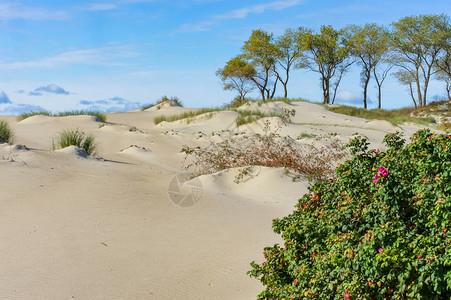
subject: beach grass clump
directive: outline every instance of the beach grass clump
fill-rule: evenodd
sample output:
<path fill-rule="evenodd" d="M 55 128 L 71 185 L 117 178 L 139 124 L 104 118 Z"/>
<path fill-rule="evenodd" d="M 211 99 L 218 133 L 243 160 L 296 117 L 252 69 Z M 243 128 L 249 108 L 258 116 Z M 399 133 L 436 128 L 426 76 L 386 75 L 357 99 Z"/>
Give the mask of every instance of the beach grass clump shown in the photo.
<path fill-rule="evenodd" d="M 373 120 L 375 119 L 380 120 L 385 120 L 397 125 L 405 122 L 409 122 L 426 126 L 432 124 L 430 123 L 435 123 L 435 119 L 431 117 L 415 117 L 410 115 L 416 110 L 413 108 L 405 108 L 393 110 L 377 109 L 372 109 L 368 110 L 366 109 L 343 105 L 337 106 L 326 106 L 330 111 L 341 114 Z"/>
<path fill-rule="evenodd" d="M 336 168 L 337 179 L 329 181 L 318 181 L 309 188 L 309 192 L 301 197 L 290 215 L 273 221 L 272 229 L 281 236 L 283 243 L 264 248 L 264 257 L 260 263 L 252 262 L 249 275 L 259 279 L 265 287 L 257 299 L 451 299 L 451 135 L 433 133 L 427 129 L 422 129 L 413 134 L 411 141 L 408 145 L 399 133 L 388 134 L 384 139 L 385 151 L 368 148 L 369 142 L 364 138 L 355 136 L 348 145 L 353 157 Z"/>
<path fill-rule="evenodd" d="M 238 126 L 251 123 L 262 118 L 273 117 L 277 117 L 281 118 L 285 115 L 284 114 L 283 112 L 272 112 L 268 113 L 257 110 L 240 110 L 232 109 L 240 114 L 236 120 L 236 126 Z"/>
<path fill-rule="evenodd" d="M 170 122 L 187 119 L 187 123 L 193 122 L 193 118 L 203 114 L 207 114 L 206 117 L 208 119 L 214 116 L 213 115 L 208 113 L 212 113 L 220 111 L 222 109 L 216 108 L 203 108 L 201 109 L 185 112 L 180 114 L 168 116 L 164 115 L 158 116 L 154 118 L 154 124 L 157 125 L 163 121 Z"/>
<path fill-rule="evenodd" d="M 94 111 L 76 110 L 72 110 L 74 111 L 69 111 L 54 113 L 48 112 L 50 111 L 34 111 L 26 113 L 21 114 L 16 120 L 21 121 L 33 116 L 40 115 L 50 116 L 57 117 L 73 116 L 86 115 L 94 116 L 103 122 L 106 122 L 107 118 L 107 114 Z"/>
<path fill-rule="evenodd" d="M 106 122 L 107 119 L 107 115 L 104 113 L 93 111 L 75 110 L 73 111 L 66 111 L 57 113 L 52 115 L 53 116 L 62 117 L 67 116 L 71 116 L 88 115 L 93 116 L 97 118 L 103 122 Z"/>
<path fill-rule="evenodd" d="M 76 146 L 84 150 L 91 155 L 95 155 L 97 151 L 97 145 L 95 141 L 95 137 L 89 133 L 89 135 L 77 129 L 75 130 L 65 130 L 60 132 L 56 142 L 53 143 L 53 149 L 62 149 L 71 146 Z"/>
<path fill-rule="evenodd" d="M 304 132 L 300 134 L 297 139 L 299 140 L 302 139 L 312 139 L 318 137 L 316 136 L 318 135 L 314 134 Z"/>
<path fill-rule="evenodd" d="M 173 106 L 178 106 L 183 107 L 183 105 L 181 101 L 178 97 L 168 97 L 165 95 L 166 96 L 162 96 L 159 100 L 158 99 L 155 105 L 158 105 L 164 103 L 168 103 L 172 105 Z"/>
<path fill-rule="evenodd" d="M 12 129 L 9 124 L 6 120 L 0 120 L 0 143 L 12 143 L 14 138 L 14 134 Z"/>
<path fill-rule="evenodd" d="M 48 111 L 42 110 L 44 111 L 33 111 L 26 113 L 24 113 L 20 115 L 17 117 L 17 121 L 19 121 L 19 122 L 33 116 L 39 115 L 50 116 L 52 115 L 52 113 Z"/>

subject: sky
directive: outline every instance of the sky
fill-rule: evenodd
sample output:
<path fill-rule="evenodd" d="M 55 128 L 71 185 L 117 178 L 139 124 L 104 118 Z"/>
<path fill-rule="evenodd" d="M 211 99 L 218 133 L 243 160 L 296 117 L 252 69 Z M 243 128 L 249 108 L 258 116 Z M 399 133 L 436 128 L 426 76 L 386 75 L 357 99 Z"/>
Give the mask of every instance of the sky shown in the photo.
<path fill-rule="evenodd" d="M 178 97 L 185 107 L 216 107 L 230 102 L 236 94 L 230 91 L 224 91 L 215 71 L 224 66 L 228 60 L 239 54 L 244 43 L 255 29 L 261 29 L 279 36 L 288 28 L 295 29 L 300 26 L 318 30 L 321 25 L 330 25 L 338 29 L 350 24 L 363 24 L 371 22 L 387 25 L 409 15 L 451 13 L 450 0 L 388 0 L 374 1 L 352 0 L 259 0 L 247 1 L 225 0 L 82 0 L 72 1 L 50 0 L 0 0 L 0 114 L 13 115 L 39 110 L 57 112 L 70 110 L 123 111 L 132 110 L 155 102 L 163 96 Z M 288 97 L 321 101 L 319 75 L 311 71 L 293 69 L 288 87 Z M 358 66 L 353 66 L 340 85 L 336 103 L 362 105 L 362 96 Z M 405 86 L 400 86 L 394 77 L 389 77 L 383 87 L 382 108 L 393 108 L 413 105 Z M 429 100 L 443 96 L 446 90 L 441 83 L 435 81 L 430 84 Z M 369 95 L 371 108 L 376 107 L 377 91 L 371 81 Z M 249 96 L 259 98 L 259 94 L 255 92 Z M 281 95 L 283 89 L 280 85 L 277 94 Z"/>

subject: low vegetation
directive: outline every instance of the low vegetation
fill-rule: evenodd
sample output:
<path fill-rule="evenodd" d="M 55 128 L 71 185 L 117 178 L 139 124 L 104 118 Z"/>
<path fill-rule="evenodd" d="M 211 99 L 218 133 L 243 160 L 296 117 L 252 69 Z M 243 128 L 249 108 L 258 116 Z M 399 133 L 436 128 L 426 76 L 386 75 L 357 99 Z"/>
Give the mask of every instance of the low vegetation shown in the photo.
<path fill-rule="evenodd" d="M 257 110 L 241 110 L 231 109 L 234 111 L 238 112 L 239 114 L 238 118 L 236 120 L 236 126 L 238 126 L 251 123 L 262 118 L 272 117 L 276 117 L 283 118 L 284 114 L 281 112 L 273 112 L 267 113 Z"/>
<path fill-rule="evenodd" d="M 230 104 L 224 105 L 224 109 L 237 108 L 245 104 L 252 103 L 257 103 L 259 107 L 265 103 L 279 102 L 283 102 L 287 104 L 290 104 L 294 102 L 310 102 L 309 100 L 302 98 L 290 98 L 276 97 L 271 99 L 267 99 L 264 101 L 259 100 L 250 98 L 241 99 L 239 98 L 235 98 Z"/>
<path fill-rule="evenodd" d="M 186 162 L 185 169 L 192 172 L 194 176 L 213 173 L 230 168 L 239 168 L 244 167 L 235 180 L 240 181 L 253 166 L 276 167 L 284 168 L 287 175 L 290 174 L 294 180 L 302 176 L 315 180 L 329 179 L 334 178 L 336 164 L 346 156 L 347 152 L 342 144 L 335 139 L 331 139 L 327 136 L 319 137 L 328 144 L 318 149 L 312 145 L 301 145 L 289 137 L 283 137 L 277 134 L 295 112 L 287 111 L 276 126 L 271 126 L 271 120 L 266 120 L 263 133 L 245 132 L 223 136 L 222 142 L 214 142 L 206 147 L 193 147 L 183 146 L 182 151 L 186 156 Z M 214 132 L 213 136 L 219 135 Z"/>
<path fill-rule="evenodd" d="M 375 119 L 380 120 L 385 120 L 390 122 L 396 125 L 406 122 L 410 122 L 422 125 L 430 125 L 431 123 L 435 123 L 435 119 L 431 117 L 412 117 L 411 114 L 416 110 L 413 108 L 405 108 L 393 110 L 377 109 L 373 109 L 369 110 L 350 106 L 342 105 L 335 106 L 326 106 L 330 111 L 351 116 L 363 118 L 371 120 Z"/>
<path fill-rule="evenodd" d="M 261 263 L 252 262 L 250 275 L 259 279 L 265 287 L 258 299 L 451 299 L 451 135 L 432 133 L 428 130 L 420 130 L 413 135 L 407 146 L 399 133 L 389 134 L 383 139 L 387 148 L 385 152 L 368 148 L 368 142 L 363 138 L 357 136 L 348 144 L 353 157 L 338 167 L 336 180 L 316 182 L 298 202 L 292 214 L 273 221 L 273 230 L 283 238 L 283 244 L 264 248 L 265 261 Z"/>
<path fill-rule="evenodd" d="M 65 130 L 60 133 L 56 141 L 53 142 L 53 149 L 62 149 L 71 146 L 76 146 L 84 150 L 91 155 L 95 155 L 97 151 L 97 146 L 95 142 L 95 137 L 89 133 L 89 135 L 82 132 L 78 130 Z"/>
<path fill-rule="evenodd" d="M 160 116 L 155 117 L 154 122 L 155 126 L 156 125 L 164 121 L 169 122 L 173 122 L 175 121 L 187 119 L 187 123 L 189 123 L 196 117 L 200 115 L 215 112 L 220 111 L 220 109 L 212 108 L 202 108 L 202 109 L 190 111 L 175 115 L 169 116 L 162 115 Z M 210 118 L 214 115 L 210 115 L 209 118 Z"/>
<path fill-rule="evenodd" d="M 41 115 L 57 117 L 73 116 L 82 115 L 88 115 L 96 117 L 102 121 L 102 122 L 106 122 L 108 116 L 104 113 L 97 112 L 91 111 L 75 110 L 73 111 L 68 111 L 56 113 L 52 113 L 48 111 L 34 111 L 27 113 L 22 114 L 18 117 L 18 121 L 21 121 L 33 116 L 37 115 Z"/>
<path fill-rule="evenodd" d="M 0 120 L 0 143 L 12 143 L 14 138 L 14 134 L 12 129 L 9 124 L 6 120 Z"/>

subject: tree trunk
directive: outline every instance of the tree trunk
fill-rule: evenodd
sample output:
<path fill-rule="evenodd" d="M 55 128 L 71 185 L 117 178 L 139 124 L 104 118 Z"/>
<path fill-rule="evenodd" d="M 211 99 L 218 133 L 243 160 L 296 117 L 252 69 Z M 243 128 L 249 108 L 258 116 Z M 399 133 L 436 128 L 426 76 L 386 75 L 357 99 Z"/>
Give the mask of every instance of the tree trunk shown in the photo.
<path fill-rule="evenodd" d="M 417 104 L 415 100 L 414 93 L 412 85 L 412 83 L 409 83 L 410 90 L 410 94 L 414 104 L 416 110 L 417 107 Z"/>
<path fill-rule="evenodd" d="M 378 108 L 381 109 L 381 85 L 378 84 Z"/>
<path fill-rule="evenodd" d="M 364 109 L 367 109 L 367 95 L 368 85 L 370 78 L 371 77 L 367 76 L 364 83 L 364 93 L 363 97 L 364 96 L 363 100 L 364 104 Z"/>
<path fill-rule="evenodd" d="M 287 99 L 287 86 L 289 78 L 289 71 L 287 68 L 286 76 L 286 80 L 283 84 L 284 88 L 284 98 Z"/>
<path fill-rule="evenodd" d="M 328 104 L 330 103 L 329 90 L 329 80 L 323 76 L 322 79 L 323 98 L 323 104 Z"/>

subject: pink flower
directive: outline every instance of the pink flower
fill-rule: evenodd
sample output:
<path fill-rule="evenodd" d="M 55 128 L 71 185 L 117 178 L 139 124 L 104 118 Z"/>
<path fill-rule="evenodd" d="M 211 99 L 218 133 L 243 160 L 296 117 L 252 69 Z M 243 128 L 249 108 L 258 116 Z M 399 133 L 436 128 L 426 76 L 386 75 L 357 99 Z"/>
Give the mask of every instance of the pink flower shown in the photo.
<path fill-rule="evenodd" d="M 391 173 L 388 170 L 383 167 L 379 167 L 378 170 L 378 171 L 375 175 L 375 179 L 372 181 L 375 183 L 379 183 L 379 180 L 382 175 L 382 177 L 386 177 Z"/>
<path fill-rule="evenodd" d="M 380 176 L 376 173 L 375 175 L 375 179 L 373 181 L 374 183 L 378 183 L 379 181 Z"/>
<path fill-rule="evenodd" d="M 381 176 L 386 177 L 388 176 L 390 172 L 386 169 L 383 167 L 379 167 L 379 169 L 378 170 Z"/>
<path fill-rule="evenodd" d="M 383 250 L 383 248 L 379 248 L 378 251 L 380 254 Z"/>
<path fill-rule="evenodd" d="M 377 155 L 381 152 L 380 151 L 379 149 L 375 149 L 377 150 L 373 153 L 376 155 Z"/>

